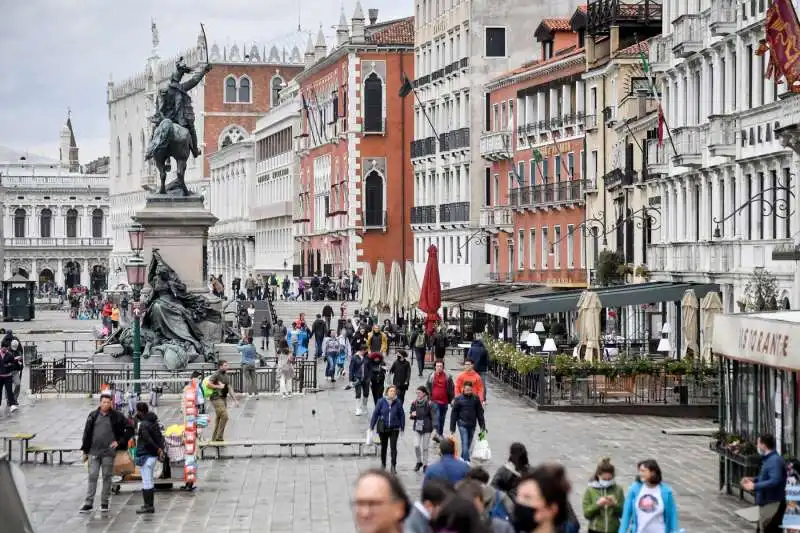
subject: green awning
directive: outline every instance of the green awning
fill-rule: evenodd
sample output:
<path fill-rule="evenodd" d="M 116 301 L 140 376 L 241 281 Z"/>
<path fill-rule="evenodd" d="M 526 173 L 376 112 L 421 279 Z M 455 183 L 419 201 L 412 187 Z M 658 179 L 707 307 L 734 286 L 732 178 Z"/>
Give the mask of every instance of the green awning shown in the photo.
<path fill-rule="evenodd" d="M 666 302 L 673 302 L 680 301 L 685 291 L 692 288 L 700 300 L 709 292 L 721 292 L 717 284 L 686 283 L 674 282 L 653 282 L 592 289 L 599 297 L 604 308 L 612 308 Z M 583 290 L 571 290 L 551 294 L 535 295 L 515 294 L 492 298 L 487 302 L 495 306 L 508 309 L 508 313 L 524 317 L 571 311 L 577 310 L 577 304 Z"/>

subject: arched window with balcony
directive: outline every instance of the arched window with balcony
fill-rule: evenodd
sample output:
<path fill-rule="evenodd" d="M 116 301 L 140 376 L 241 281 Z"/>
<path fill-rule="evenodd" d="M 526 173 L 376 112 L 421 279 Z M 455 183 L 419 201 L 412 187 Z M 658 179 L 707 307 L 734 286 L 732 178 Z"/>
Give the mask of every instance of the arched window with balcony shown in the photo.
<path fill-rule="evenodd" d="M 46 208 L 41 210 L 40 217 L 40 237 L 45 238 L 50 238 L 52 235 L 52 211 L 48 208 Z"/>
<path fill-rule="evenodd" d="M 25 209 L 21 208 L 17 208 L 14 213 L 14 238 L 24 238 L 26 235 L 26 213 Z"/>
<path fill-rule="evenodd" d="M 74 208 L 68 210 L 66 216 L 66 238 L 76 238 L 78 231 L 78 211 Z"/>
<path fill-rule="evenodd" d="M 97 208 L 92 211 L 92 238 L 103 238 L 103 233 L 104 213 L 102 209 Z"/>

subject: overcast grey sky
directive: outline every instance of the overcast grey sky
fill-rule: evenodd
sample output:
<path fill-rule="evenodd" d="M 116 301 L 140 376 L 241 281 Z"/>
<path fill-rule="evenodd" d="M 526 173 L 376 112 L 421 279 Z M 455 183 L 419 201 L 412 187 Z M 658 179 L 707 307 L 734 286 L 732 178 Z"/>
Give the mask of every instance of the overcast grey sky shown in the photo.
<path fill-rule="evenodd" d="M 322 22 L 328 35 L 334 33 L 332 25 L 338 23 L 342 0 L 301 0 L 292 2 L 267 0 L 0 0 L 0 107 L 0 145 L 58 159 L 58 136 L 70 107 L 82 163 L 108 153 L 108 120 L 105 90 L 110 75 L 118 82 L 142 70 L 151 50 L 150 19 L 155 18 L 159 31 L 161 57 L 168 57 L 196 44 L 200 22 L 205 23 L 209 44 L 268 43 L 296 29 L 299 17 L 303 28 L 316 32 Z M 363 9 L 380 8 L 379 20 L 413 15 L 413 0 L 362 0 Z M 356 0 L 343 0 L 348 21 L 353 12 Z"/>

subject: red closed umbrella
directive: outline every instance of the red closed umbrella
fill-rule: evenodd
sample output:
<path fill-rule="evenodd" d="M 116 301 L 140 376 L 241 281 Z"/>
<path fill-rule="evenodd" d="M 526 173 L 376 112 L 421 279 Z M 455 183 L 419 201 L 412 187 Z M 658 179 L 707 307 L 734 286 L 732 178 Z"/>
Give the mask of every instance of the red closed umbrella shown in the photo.
<path fill-rule="evenodd" d="M 428 258 L 421 289 L 419 302 L 418 306 L 420 310 L 426 313 L 425 324 L 425 330 L 429 335 L 432 334 L 435 323 L 439 320 L 438 311 L 441 305 L 441 285 L 438 264 L 438 249 L 434 244 L 428 247 Z"/>

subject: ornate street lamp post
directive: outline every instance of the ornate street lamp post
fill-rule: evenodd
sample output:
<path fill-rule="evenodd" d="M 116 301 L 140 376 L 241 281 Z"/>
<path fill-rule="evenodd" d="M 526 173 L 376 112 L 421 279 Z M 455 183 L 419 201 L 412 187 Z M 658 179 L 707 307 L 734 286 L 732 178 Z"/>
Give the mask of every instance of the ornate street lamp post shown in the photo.
<path fill-rule="evenodd" d="M 140 326 L 141 314 L 140 303 L 141 291 L 145 284 L 146 270 L 146 264 L 140 255 L 143 249 L 144 235 L 145 229 L 137 223 L 131 226 L 128 230 L 131 251 L 135 254 L 126 261 L 126 269 L 128 282 L 132 289 L 133 303 L 133 379 L 141 380 L 141 347 Z M 135 381 L 134 390 L 138 395 L 141 391 L 141 386 L 139 382 Z"/>

